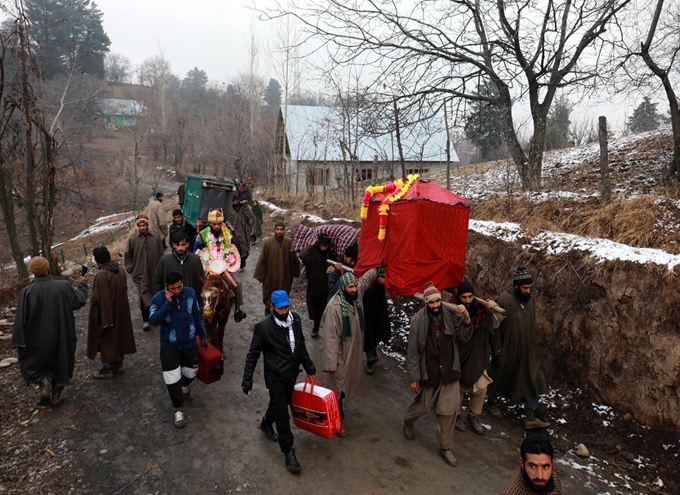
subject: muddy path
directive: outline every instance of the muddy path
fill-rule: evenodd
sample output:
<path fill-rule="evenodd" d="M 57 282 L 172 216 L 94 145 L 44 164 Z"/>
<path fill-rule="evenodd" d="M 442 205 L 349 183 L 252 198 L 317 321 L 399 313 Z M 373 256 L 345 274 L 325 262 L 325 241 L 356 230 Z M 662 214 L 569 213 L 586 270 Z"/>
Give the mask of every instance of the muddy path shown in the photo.
<path fill-rule="evenodd" d="M 185 407 L 188 423 L 183 430 L 172 427 L 172 407 L 162 378 L 158 356 L 158 329 L 143 333 L 134 290 L 129 291 L 138 352 L 125 360 L 125 374 L 112 380 L 96 381 L 90 375 L 99 369 L 100 362 L 87 362 L 84 349 L 87 308 L 78 313 L 79 341 L 76 372 L 72 384 L 65 389 L 63 406 L 40 414 L 40 420 L 28 427 L 27 438 L 48 439 L 69 451 L 74 463 L 67 468 L 68 477 L 44 493 L 137 494 L 251 493 L 256 494 L 320 494 L 445 493 L 480 494 L 497 493 L 517 471 L 518 448 L 524 431 L 513 419 L 483 417 L 490 429 L 485 436 L 457 432 L 454 451 L 460 466 L 451 469 L 439 456 L 433 416 L 424 416 L 416 425 L 417 439 L 408 442 L 402 435 L 403 415 L 412 397 L 401 362 L 382 354 L 376 375 L 364 377 L 364 395 L 349 405 L 345 424 L 349 437 L 325 440 L 295 428 L 295 449 L 303 471 L 297 478 L 287 472 L 278 445 L 267 440 L 257 427 L 269 401 L 262 376 L 262 362 L 258 363 L 252 397 L 245 397 L 240 388 L 244 362 L 253 326 L 263 314 L 260 285 L 251 277 L 259 252 L 259 245 L 252 251 L 245 273 L 241 273 L 248 316 L 243 322 L 228 324 L 225 340 L 227 357 L 223 379 L 207 386 L 195 380 Z M 602 471 L 593 459 L 590 470 L 572 468 L 571 461 L 555 464 L 567 493 L 647 493 L 623 487 L 612 471 Z M 312 327 L 306 313 L 303 283 L 297 280 L 292 293 L 293 308 L 301 314 L 311 357 L 321 369 L 322 342 L 308 337 Z M 569 460 L 574 454 L 560 452 L 557 457 Z"/>

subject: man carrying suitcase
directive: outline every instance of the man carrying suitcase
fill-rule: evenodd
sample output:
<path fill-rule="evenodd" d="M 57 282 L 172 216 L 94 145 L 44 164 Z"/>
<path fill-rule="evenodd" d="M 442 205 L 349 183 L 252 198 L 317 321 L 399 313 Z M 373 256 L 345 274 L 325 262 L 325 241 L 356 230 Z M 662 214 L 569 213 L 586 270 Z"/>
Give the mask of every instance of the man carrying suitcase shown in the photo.
<path fill-rule="evenodd" d="M 270 401 L 268 408 L 260 424 L 260 428 L 271 441 L 278 441 L 285 458 L 286 467 L 292 474 L 298 474 L 301 469 L 293 449 L 294 439 L 290 426 L 288 409 L 301 364 L 309 377 L 314 377 L 316 371 L 307 351 L 299 315 L 290 310 L 290 301 L 286 291 L 276 290 L 270 296 L 272 312 L 255 326 L 250 348 L 246 359 L 242 385 L 243 392 L 250 396 L 252 388 L 252 377 L 261 353 L 264 353 L 264 374 L 266 387 L 269 391 Z M 275 422 L 277 433 L 272 426 Z"/>

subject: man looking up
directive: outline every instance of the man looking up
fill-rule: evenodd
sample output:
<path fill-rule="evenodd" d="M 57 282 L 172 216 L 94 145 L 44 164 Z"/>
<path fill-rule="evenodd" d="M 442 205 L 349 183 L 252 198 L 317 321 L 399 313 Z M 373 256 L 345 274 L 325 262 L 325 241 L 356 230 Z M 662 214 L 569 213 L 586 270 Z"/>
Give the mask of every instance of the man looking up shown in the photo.
<path fill-rule="evenodd" d="M 554 453 L 552 445 L 546 437 L 539 433 L 532 433 L 525 438 L 520 449 L 520 472 L 502 491 L 500 495 L 562 495 L 561 482 L 553 470 L 553 459 Z"/>

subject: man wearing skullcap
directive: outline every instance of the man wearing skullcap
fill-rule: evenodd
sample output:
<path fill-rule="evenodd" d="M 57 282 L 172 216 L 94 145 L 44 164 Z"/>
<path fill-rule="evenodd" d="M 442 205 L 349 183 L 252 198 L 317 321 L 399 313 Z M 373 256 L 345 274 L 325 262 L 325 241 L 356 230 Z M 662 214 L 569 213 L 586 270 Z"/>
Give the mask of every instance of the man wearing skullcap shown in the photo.
<path fill-rule="evenodd" d="M 547 393 L 548 389 L 545 378 L 540 366 L 540 351 L 535 328 L 535 306 L 532 291 L 533 278 L 526 267 L 519 267 L 514 272 L 512 285 L 497 298 L 497 304 L 507 312 L 506 318 L 501 324 L 499 328 L 502 349 L 498 360 L 494 382 L 488 389 L 489 414 L 500 418 L 501 413 L 496 404 L 496 398 L 500 396 L 512 399 L 522 399 L 525 407 L 525 419 L 524 426 L 527 430 L 547 428 L 551 424 L 536 418 L 535 411 L 539 404 L 539 395 Z"/>
<path fill-rule="evenodd" d="M 345 415 L 344 402 L 353 399 L 361 393 L 363 385 L 363 362 L 364 342 L 366 325 L 364 316 L 363 301 L 364 292 L 378 277 L 378 269 L 370 269 L 358 281 L 352 272 L 345 272 L 340 278 L 340 288 L 337 292 L 329 301 L 323 315 L 321 324 L 324 330 L 323 338 L 324 346 L 323 371 L 327 373 L 327 385 L 338 393 L 341 417 Z M 338 434 L 341 438 L 346 436 L 345 426 Z"/>
<path fill-rule="evenodd" d="M 285 236 L 285 225 L 283 221 L 277 219 L 274 223 L 274 236 L 266 239 L 263 244 L 253 277 L 262 284 L 262 300 L 265 307 L 265 317 L 270 313 L 270 295 L 277 290 L 283 290 L 290 293 L 294 277 L 299 277 L 300 265 L 298 257 L 292 250 L 292 240 Z"/>
<path fill-rule="evenodd" d="M 472 284 L 466 281 L 458 286 L 456 294 L 457 303 L 465 306 L 472 321 L 473 331 L 472 338 L 467 342 L 457 341 L 461 364 L 461 376 L 460 381 L 461 399 L 456 426 L 457 431 L 466 431 L 468 426 L 476 433 L 481 435 L 486 431 L 480 420 L 488 385 L 492 382 L 486 370 L 490 355 L 495 360 L 500 353 L 500 341 L 497 329 L 501 320 L 491 308 L 498 306 L 495 301 L 487 300 L 485 304 L 481 304 L 476 301 Z M 470 394 L 469 411 L 464 421 L 462 415 L 462 404 L 465 393 Z"/>
<path fill-rule="evenodd" d="M 146 212 L 149 222 L 149 230 L 157 234 L 161 239 L 163 247 L 165 248 L 168 229 L 165 210 L 161 203 L 164 201 L 164 194 L 159 191 L 155 193 L 154 198 L 149 203 Z"/>
<path fill-rule="evenodd" d="M 149 218 L 144 214 L 139 214 L 136 219 L 137 231 L 130 235 L 127 242 L 125 252 L 125 269 L 132 277 L 138 291 L 144 331 L 150 330 L 149 315 L 152 298 L 154 294 L 153 287 L 153 278 L 156 267 L 164 252 L 161 239 L 159 235 L 149 230 Z"/>
<path fill-rule="evenodd" d="M 66 281 L 54 279 L 49 273 L 49 262 L 44 257 L 36 256 L 29 262 L 29 268 L 35 276 L 34 282 L 20 292 L 13 329 L 12 345 L 18 349 L 18 356 L 23 378 L 28 384 L 38 384 L 40 392 L 39 404 L 56 406 L 62 402 L 62 391 L 72 377 L 75 361 L 76 340 L 74 311 L 82 307 L 87 302 L 87 274 L 74 290 Z"/>
<path fill-rule="evenodd" d="M 451 306 L 442 304 L 441 292 L 429 281 L 423 291 L 425 306 L 412 317 L 409 333 L 407 359 L 407 372 L 411 391 L 417 395 L 405 413 L 403 432 L 406 438 L 410 440 L 415 438 L 414 424 L 418 418 L 429 412 L 434 411 L 436 417 L 438 442 L 440 446 L 440 454 L 449 466 L 456 467 L 458 462 L 452 452 L 456 417 L 459 408 L 461 368 L 457 342 L 471 340 L 472 326 L 470 317 L 464 305 Z"/>

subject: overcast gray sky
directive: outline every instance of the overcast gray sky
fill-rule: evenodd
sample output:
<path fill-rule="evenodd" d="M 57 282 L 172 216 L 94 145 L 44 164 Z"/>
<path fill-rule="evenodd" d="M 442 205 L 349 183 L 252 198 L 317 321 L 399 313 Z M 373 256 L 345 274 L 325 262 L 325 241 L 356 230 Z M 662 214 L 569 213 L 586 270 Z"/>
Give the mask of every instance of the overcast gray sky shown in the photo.
<path fill-rule="evenodd" d="M 165 58 L 171 63 L 172 71 L 182 79 L 187 72 L 195 67 L 205 71 L 212 82 L 227 82 L 239 72 L 246 72 L 248 65 L 248 45 L 252 26 L 254 26 L 262 54 L 266 43 L 266 38 L 271 27 L 270 23 L 258 21 L 255 13 L 242 5 L 250 5 L 249 0 L 96 0 L 97 5 L 103 14 L 103 25 L 111 41 L 110 51 L 124 54 L 135 65 L 163 50 Z M 271 77 L 265 60 L 262 56 L 259 64 L 261 76 Z M 258 7 L 270 4 L 272 0 L 257 0 Z"/>
<path fill-rule="evenodd" d="M 111 51 L 126 55 L 134 65 L 138 65 L 145 59 L 157 54 L 162 50 L 165 58 L 170 61 L 173 72 L 182 79 L 189 70 L 197 67 L 206 72 L 211 82 L 228 82 L 239 73 L 248 71 L 248 48 L 251 29 L 254 29 L 259 47 L 259 74 L 265 78 L 276 77 L 265 55 L 274 23 L 257 20 L 257 13 L 246 7 L 252 5 L 252 0 L 97 0 L 97 4 L 104 16 L 104 28 L 111 40 Z M 631 98 L 621 97 L 606 103 L 579 101 L 572 117 L 573 122 L 583 119 L 594 120 L 601 114 L 608 116 L 614 129 L 621 128 L 626 118 L 641 99 L 641 95 L 635 95 Z M 519 105 L 513 111 L 518 114 L 518 126 L 528 119 L 528 112 Z M 261 8 L 274 4 L 275 0 L 255 0 L 256 7 Z M 662 103 L 663 112 L 667 111 Z"/>

